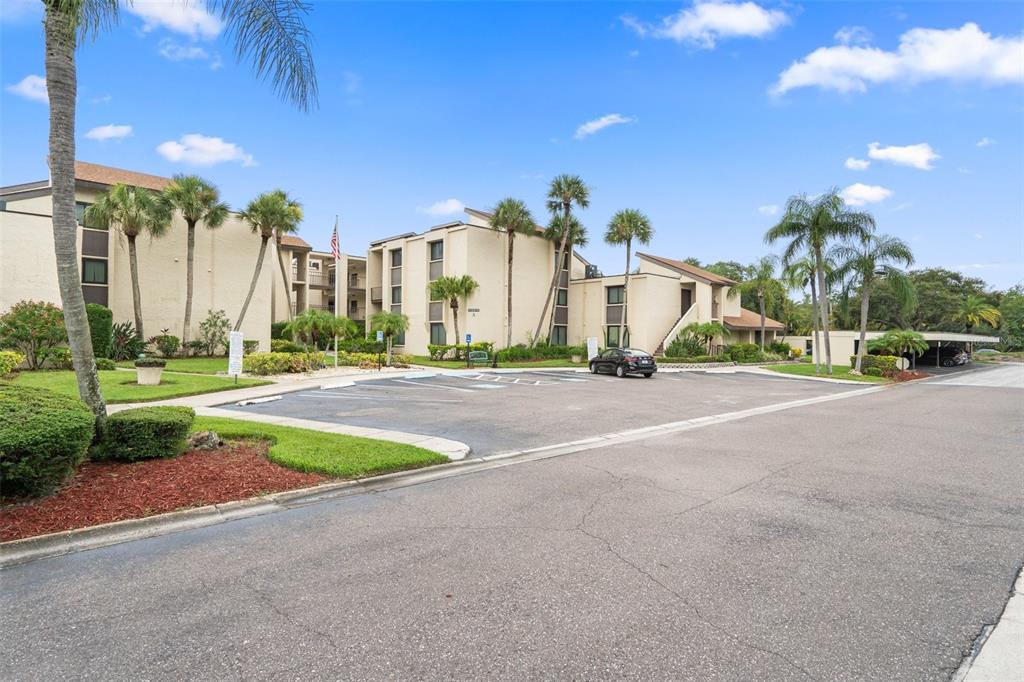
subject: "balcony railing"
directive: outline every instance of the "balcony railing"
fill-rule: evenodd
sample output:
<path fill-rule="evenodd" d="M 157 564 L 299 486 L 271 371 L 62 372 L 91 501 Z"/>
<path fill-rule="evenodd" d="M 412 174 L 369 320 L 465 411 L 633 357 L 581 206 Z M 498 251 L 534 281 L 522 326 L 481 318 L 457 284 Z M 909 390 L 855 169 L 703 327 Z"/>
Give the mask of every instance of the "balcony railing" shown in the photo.
<path fill-rule="evenodd" d="M 332 313 L 334 312 L 334 308 L 330 305 L 318 304 L 311 304 L 304 307 L 302 311 L 298 311 L 296 303 L 291 303 L 291 311 L 293 315 L 306 310 L 323 310 Z"/>
<path fill-rule="evenodd" d="M 333 284 L 333 277 L 329 277 L 322 272 L 314 270 L 310 270 L 307 275 L 307 281 L 310 286 L 319 287 L 327 287 Z"/>

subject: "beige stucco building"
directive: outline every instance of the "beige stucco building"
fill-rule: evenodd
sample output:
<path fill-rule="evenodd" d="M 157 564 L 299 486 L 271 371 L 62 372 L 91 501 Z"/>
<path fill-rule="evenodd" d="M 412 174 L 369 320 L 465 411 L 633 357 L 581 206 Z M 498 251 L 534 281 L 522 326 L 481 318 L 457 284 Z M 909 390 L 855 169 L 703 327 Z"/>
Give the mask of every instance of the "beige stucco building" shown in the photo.
<path fill-rule="evenodd" d="M 341 254 L 336 267 L 344 273 L 340 280 L 335 277 L 336 262 L 331 253 L 315 251 L 306 241 L 297 236 L 283 236 L 280 246 L 288 277 L 288 290 L 284 284 L 276 266 L 272 295 L 273 319 L 277 321 L 288 319 L 289 311 L 293 315 L 309 309 L 317 309 L 335 313 L 336 300 L 344 301 L 336 313 L 358 321 L 366 320 L 366 257 Z"/>

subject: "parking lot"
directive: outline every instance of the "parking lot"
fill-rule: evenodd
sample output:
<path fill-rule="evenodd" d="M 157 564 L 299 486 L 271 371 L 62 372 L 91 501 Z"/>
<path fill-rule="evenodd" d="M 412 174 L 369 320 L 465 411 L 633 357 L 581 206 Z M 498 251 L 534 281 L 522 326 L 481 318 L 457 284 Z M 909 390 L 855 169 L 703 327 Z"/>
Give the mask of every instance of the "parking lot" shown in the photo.
<path fill-rule="evenodd" d="M 565 371 L 535 371 L 524 373 L 498 373 L 467 371 L 426 372 L 363 381 L 347 387 L 285 394 L 281 400 L 231 409 L 375 428 L 386 428 L 458 440 L 469 445 L 476 456 L 552 444 L 608 433 L 854 390 L 863 387 L 749 373 L 713 371 L 702 372 L 663 372 L 648 380 L 641 377 L 620 378 Z"/>

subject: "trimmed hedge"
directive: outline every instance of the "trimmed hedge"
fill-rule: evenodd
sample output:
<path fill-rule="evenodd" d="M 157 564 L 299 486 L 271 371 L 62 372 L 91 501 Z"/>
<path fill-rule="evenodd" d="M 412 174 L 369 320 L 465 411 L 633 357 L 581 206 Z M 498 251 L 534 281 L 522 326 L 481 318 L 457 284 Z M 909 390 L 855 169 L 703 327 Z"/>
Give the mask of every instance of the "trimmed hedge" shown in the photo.
<path fill-rule="evenodd" d="M 882 373 L 898 371 L 898 362 L 900 358 L 896 356 L 866 354 L 863 358 L 861 368 L 863 373 L 867 374 L 866 369 L 875 368 L 879 369 Z M 850 358 L 850 366 L 855 367 L 856 360 L 857 356 L 853 354 Z"/>
<path fill-rule="evenodd" d="M 290 373 L 300 373 L 320 369 L 326 366 L 326 355 L 322 352 L 298 352 L 294 353 L 272 352 L 257 352 L 243 357 L 243 372 L 258 375 L 268 375 Z"/>
<path fill-rule="evenodd" d="M 126 410 L 115 413 L 107 419 L 102 439 L 94 454 L 96 458 L 132 461 L 144 459 L 175 457 L 185 450 L 187 440 L 196 413 L 189 407 L 153 406 Z"/>
<path fill-rule="evenodd" d="M 530 347 L 521 344 L 506 348 L 498 351 L 497 355 L 499 362 L 520 361 L 526 361 L 569 358 L 574 355 L 580 355 L 582 359 L 587 357 L 587 346 L 563 346 L 538 343 L 537 345 Z"/>
<path fill-rule="evenodd" d="M 133 365 L 137 368 L 141 368 L 166 367 L 166 360 L 159 358 L 145 357 L 141 357 L 135 361 Z"/>
<path fill-rule="evenodd" d="M 880 368 L 876 367 L 868 367 L 863 370 L 862 374 L 869 376 L 879 377 L 883 376 L 883 372 Z"/>
<path fill-rule="evenodd" d="M 288 324 L 287 320 L 279 322 L 275 322 L 271 324 L 271 341 L 279 339 L 290 340 L 291 335 L 289 331 L 286 336 L 285 328 Z"/>
<path fill-rule="evenodd" d="M 96 365 L 98 370 L 116 370 L 116 363 L 112 360 L 108 358 L 101 358 L 97 357 L 96 360 Z"/>
<path fill-rule="evenodd" d="M 762 360 L 762 354 L 758 345 L 750 343 L 739 343 L 730 345 L 725 348 L 724 353 L 729 360 L 742 363 L 750 363 Z"/>
<path fill-rule="evenodd" d="M 732 362 L 726 355 L 719 356 L 701 355 L 703 356 L 683 357 L 663 357 L 657 360 L 661 363 L 694 363 L 727 363 Z"/>
<path fill-rule="evenodd" d="M 279 338 L 271 340 L 271 352 L 278 353 L 296 353 L 303 352 L 306 350 L 300 345 L 288 340 Z"/>
<path fill-rule="evenodd" d="M 40 388 L 0 384 L 0 478 L 3 496 L 40 496 L 51 492 L 61 485 L 73 472 L 76 466 L 85 458 L 94 433 L 95 417 L 86 405 L 77 399 Z"/>
<path fill-rule="evenodd" d="M 434 361 L 447 360 L 466 360 L 466 344 L 446 344 L 442 345 L 432 344 L 427 345 L 429 357 Z M 476 342 L 469 345 L 469 351 L 482 351 L 487 352 L 489 356 L 493 354 L 493 342 Z"/>
<path fill-rule="evenodd" d="M 113 321 L 113 317 L 111 309 L 99 304 L 90 303 L 86 305 L 86 310 L 94 354 L 96 358 L 109 358 L 111 352 Z"/>
<path fill-rule="evenodd" d="M 352 353 L 374 353 L 385 352 L 386 347 L 386 343 L 364 338 L 356 338 L 340 341 L 338 346 L 339 350 Z"/>

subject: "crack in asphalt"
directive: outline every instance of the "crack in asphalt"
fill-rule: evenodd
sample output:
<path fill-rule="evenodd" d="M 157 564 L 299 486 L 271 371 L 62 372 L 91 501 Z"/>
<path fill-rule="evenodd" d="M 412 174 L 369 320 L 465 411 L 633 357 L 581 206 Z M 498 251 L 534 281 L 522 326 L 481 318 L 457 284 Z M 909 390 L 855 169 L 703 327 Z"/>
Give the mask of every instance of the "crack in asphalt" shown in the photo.
<path fill-rule="evenodd" d="M 300 629 L 314 634 L 323 639 L 337 652 L 342 652 L 342 648 L 334 638 L 328 633 L 313 627 L 306 623 L 293 617 L 290 613 L 278 605 L 272 598 L 257 587 L 248 583 L 242 579 L 238 579 L 237 584 L 248 590 L 254 595 L 274 613 L 282 618 L 290 624 Z"/>

